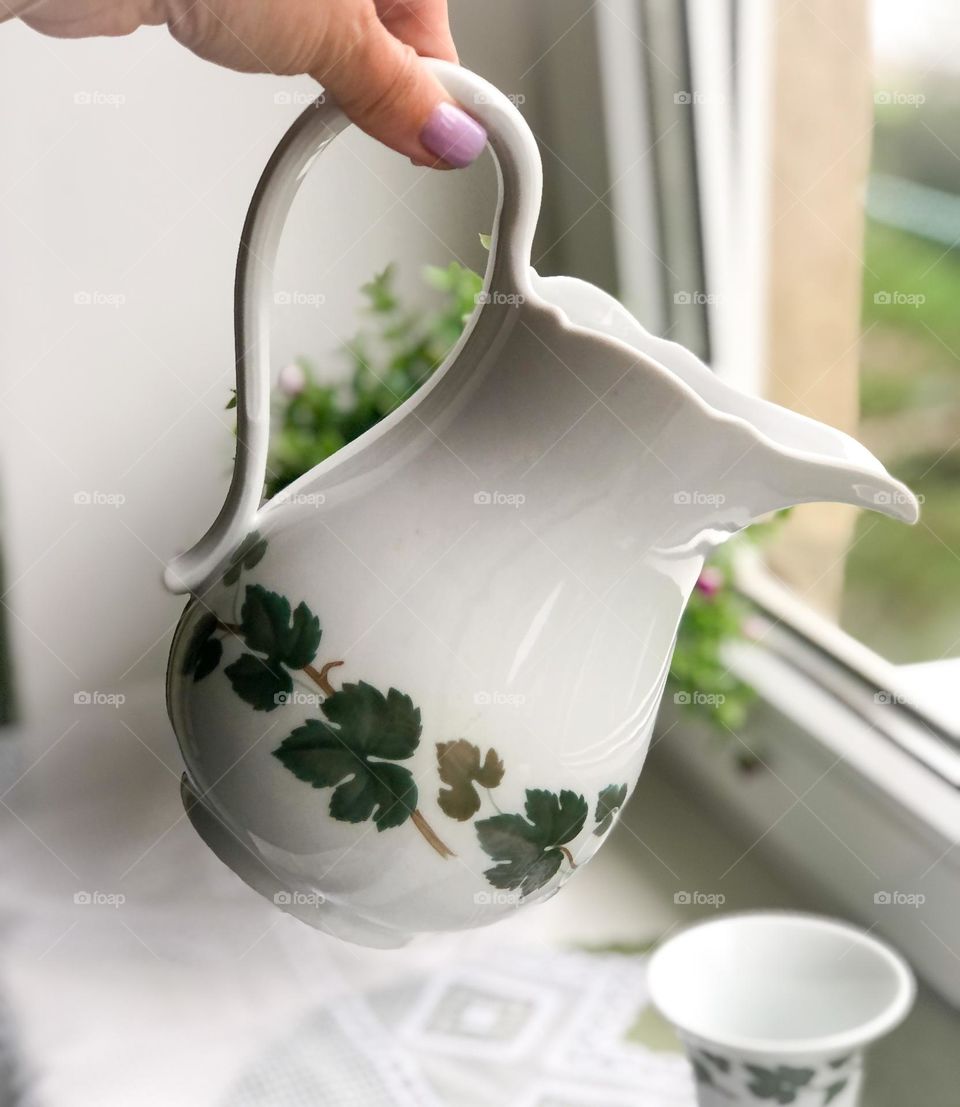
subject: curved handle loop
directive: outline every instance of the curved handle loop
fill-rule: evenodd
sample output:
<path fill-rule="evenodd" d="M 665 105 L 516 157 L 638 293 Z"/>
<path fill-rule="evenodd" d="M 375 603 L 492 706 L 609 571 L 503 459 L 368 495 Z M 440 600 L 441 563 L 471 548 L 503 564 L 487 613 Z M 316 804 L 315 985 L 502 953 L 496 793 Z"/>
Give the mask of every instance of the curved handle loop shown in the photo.
<path fill-rule="evenodd" d="M 196 592 L 216 573 L 255 525 L 265 481 L 270 429 L 270 315 L 273 271 L 281 234 L 294 197 L 317 156 L 350 122 L 334 102 L 318 100 L 298 117 L 272 155 L 257 186 L 245 222 L 238 257 L 235 290 L 237 437 L 235 466 L 226 499 L 213 525 L 196 545 L 170 562 L 164 572 L 164 584 L 173 593 Z M 485 126 L 498 169 L 499 197 L 485 282 L 486 290 L 526 293 L 533 237 L 539 212 L 543 171 L 535 138 L 520 113 L 505 95 L 478 76 L 451 63 L 424 59 L 448 92 Z"/>

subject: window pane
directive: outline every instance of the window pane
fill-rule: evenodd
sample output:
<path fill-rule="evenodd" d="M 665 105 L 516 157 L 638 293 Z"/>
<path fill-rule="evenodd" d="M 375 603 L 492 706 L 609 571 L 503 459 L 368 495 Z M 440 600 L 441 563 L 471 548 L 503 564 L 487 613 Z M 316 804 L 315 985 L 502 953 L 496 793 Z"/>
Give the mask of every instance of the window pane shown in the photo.
<path fill-rule="evenodd" d="M 912 662 L 960 655 L 960 253 L 960 23 L 954 3 L 938 0 L 906 5 L 877 0 L 873 7 L 875 55 L 875 130 L 867 208 L 862 316 L 860 439 L 923 499 L 921 524 L 911 530 L 878 516 L 861 516 L 847 560 L 841 610 L 841 626 L 895 662 Z"/>

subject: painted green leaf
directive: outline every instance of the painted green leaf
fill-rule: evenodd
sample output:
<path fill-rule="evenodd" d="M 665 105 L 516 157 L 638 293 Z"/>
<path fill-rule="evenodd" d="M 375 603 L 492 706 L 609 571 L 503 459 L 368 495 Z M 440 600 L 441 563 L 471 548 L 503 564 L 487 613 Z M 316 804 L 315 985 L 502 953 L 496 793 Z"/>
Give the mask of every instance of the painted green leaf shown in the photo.
<path fill-rule="evenodd" d="M 695 1057 L 691 1057 L 691 1064 L 693 1068 L 696 1082 L 708 1085 L 714 1085 L 713 1075 L 705 1063 Z"/>
<path fill-rule="evenodd" d="M 843 1067 L 853 1060 L 853 1054 L 849 1054 L 835 1059 L 828 1062 L 830 1068 L 835 1069 L 839 1069 Z"/>
<path fill-rule="evenodd" d="M 449 817 L 462 821 L 470 819 L 480 808 L 481 800 L 476 785 L 489 789 L 497 787 L 503 778 L 504 770 L 503 763 L 493 749 L 488 750 L 482 762 L 479 748 L 463 739 L 437 744 L 437 753 L 439 776 L 442 783 L 448 786 L 440 790 L 438 797 L 439 806 Z"/>
<path fill-rule="evenodd" d="M 182 669 L 184 675 L 193 675 L 194 682 L 199 681 L 216 669 L 222 657 L 222 642 L 213 636 L 219 625 L 217 617 L 212 612 L 205 612 L 198 621 L 184 658 Z"/>
<path fill-rule="evenodd" d="M 252 569 L 258 564 L 266 552 L 267 548 L 267 539 L 261 537 L 258 531 L 254 531 L 245 538 L 231 560 L 230 566 L 223 577 L 223 584 L 230 586 L 234 585 L 239 579 L 243 569 Z"/>
<path fill-rule="evenodd" d="M 545 790 L 527 789 L 525 806 L 526 818 L 518 814 L 499 814 L 475 823 L 481 847 L 498 864 L 484 872 L 493 887 L 520 891 L 523 897 L 543 887 L 558 871 L 565 855 L 559 848 L 580 834 L 589 811 L 585 798 L 569 790 L 562 790 L 559 795 Z"/>
<path fill-rule="evenodd" d="M 597 824 L 593 833 L 600 836 L 606 833 L 612 825 L 615 817 L 625 802 L 628 788 L 626 784 L 618 785 L 611 784 L 601 790 L 596 808 L 595 819 Z"/>
<path fill-rule="evenodd" d="M 216 670 L 222 658 L 223 647 L 220 639 L 211 637 L 204 642 L 198 653 L 197 662 L 193 675 L 194 682 L 197 682 Z"/>
<path fill-rule="evenodd" d="M 843 1078 L 828 1086 L 825 1090 L 823 1105 L 826 1107 L 838 1096 L 844 1091 L 848 1083 L 848 1078 Z"/>
<path fill-rule="evenodd" d="M 778 1066 L 774 1068 L 768 1068 L 751 1064 L 744 1065 L 751 1077 L 748 1087 L 757 1099 L 770 1100 L 782 1105 L 795 1103 L 799 1089 L 808 1084 L 815 1077 L 815 1070 L 808 1068 L 796 1068 L 788 1066 Z"/>
<path fill-rule="evenodd" d="M 492 244 L 492 235 L 488 234 L 480 233 L 479 238 L 481 244 L 485 250 L 489 251 Z"/>
<path fill-rule="evenodd" d="M 292 691 L 293 685 L 289 672 L 279 663 L 269 658 L 260 658 L 248 653 L 244 653 L 224 670 L 235 692 L 256 710 L 271 711 L 283 704 Z"/>
<path fill-rule="evenodd" d="M 379 831 L 402 824 L 417 808 L 418 790 L 410 770 L 393 762 L 411 757 L 418 746 L 421 732 L 420 712 L 406 695 L 391 687 L 386 695 L 365 682 L 347 684 L 324 701 L 321 708 L 327 720 L 311 719 L 293 731 L 273 753 L 287 769 L 315 788 L 334 787 L 329 810 L 333 818 L 355 824 L 372 818 Z"/>
<path fill-rule="evenodd" d="M 722 1073 L 728 1074 L 731 1069 L 731 1061 L 726 1057 L 709 1052 L 705 1050 L 701 1050 L 702 1056 Z"/>
<path fill-rule="evenodd" d="M 250 650 L 265 654 L 274 662 L 281 662 L 294 669 L 303 668 L 314 660 L 322 635 L 318 619 L 302 601 L 291 615 L 290 604 L 286 598 L 259 585 L 251 585 L 246 588 L 246 596 L 241 612 L 240 632 Z"/>

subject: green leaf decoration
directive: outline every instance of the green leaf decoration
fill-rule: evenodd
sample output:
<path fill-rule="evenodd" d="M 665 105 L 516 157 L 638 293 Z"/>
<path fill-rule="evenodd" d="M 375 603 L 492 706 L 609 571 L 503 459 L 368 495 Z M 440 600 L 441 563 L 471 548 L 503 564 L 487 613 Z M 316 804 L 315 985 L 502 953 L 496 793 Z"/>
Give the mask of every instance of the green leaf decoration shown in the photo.
<path fill-rule="evenodd" d="M 525 806 L 526 818 L 518 814 L 499 814 L 475 823 L 481 847 L 498 864 L 484 872 L 493 887 L 520 891 L 521 896 L 527 896 L 541 888 L 558 872 L 564 857 L 561 846 L 575 838 L 583 828 L 589 809 L 584 797 L 568 790 L 561 791 L 559 795 L 545 790 L 527 789 Z"/>
<path fill-rule="evenodd" d="M 265 654 L 274 665 L 281 662 L 294 670 L 303 668 L 314 660 L 321 638 L 319 620 L 302 601 L 291 615 L 290 603 L 286 598 L 259 585 L 249 585 L 246 589 L 246 596 L 241 612 L 240 632 L 250 650 Z"/>
<path fill-rule="evenodd" d="M 261 537 L 258 532 L 254 531 L 245 538 L 231 560 L 230 566 L 223 577 L 223 583 L 228 586 L 236 584 L 239 579 L 243 569 L 252 569 L 258 564 L 266 552 L 268 543 L 266 539 Z"/>
<path fill-rule="evenodd" d="M 729 1059 L 723 1056 L 712 1053 L 705 1050 L 701 1050 L 702 1056 L 721 1072 L 728 1075 L 731 1070 L 731 1063 Z"/>
<path fill-rule="evenodd" d="M 503 763 L 493 749 L 488 750 L 482 762 L 479 748 L 463 739 L 437 744 L 437 753 L 439 776 L 442 783 L 449 786 L 440 790 L 438 797 L 439 806 L 448 816 L 459 821 L 467 821 L 480 809 L 481 801 L 476 785 L 489 789 L 499 786 L 504 774 Z"/>
<path fill-rule="evenodd" d="M 489 234 L 479 233 L 479 239 L 482 247 L 489 252 L 492 244 L 492 236 Z"/>
<path fill-rule="evenodd" d="M 627 799 L 627 784 L 617 785 L 611 784 L 601 790 L 599 796 L 595 814 L 596 826 L 593 832 L 595 835 L 602 836 L 610 829 L 617 814 Z"/>
<path fill-rule="evenodd" d="M 212 612 L 205 612 L 199 619 L 185 655 L 182 670 L 185 675 L 193 675 L 194 682 L 198 682 L 215 670 L 221 661 L 223 649 L 221 641 L 213 636 L 219 625 L 217 617 Z"/>
<path fill-rule="evenodd" d="M 829 1067 L 833 1069 L 840 1069 L 852 1061 L 854 1056 L 853 1054 L 848 1054 L 828 1062 Z"/>
<path fill-rule="evenodd" d="M 317 788 L 334 787 L 329 810 L 332 818 L 357 824 L 372 818 L 379 832 L 402 824 L 417 810 L 418 790 L 410 770 L 393 762 L 411 757 L 419 744 L 421 731 L 420 712 L 406 695 L 391 687 L 386 695 L 363 681 L 346 685 L 325 700 L 321 708 L 327 720 L 311 719 L 293 731 L 272 753 L 297 777 Z"/>
<path fill-rule="evenodd" d="M 695 1057 L 691 1057 L 691 1064 L 693 1068 L 696 1082 L 700 1084 L 710 1085 L 714 1085 L 713 1076 L 706 1064 Z"/>
<path fill-rule="evenodd" d="M 828 1086 L 825 1090 L 823 1103 L 824 1107 L 827 1107 L 835 1098 L 841 1094 L 848 1084 L 848 1078 L 843 1078 Z"/>
<path fill-rule="evenodd" d="M 782 1105 L 795 1103 L 799 1089 L 807 1085 L 815 1077 L 815 1070 L 808 1068 L 795 1068 L 788 1066 L 778 1066 L 773 1069 L 746 1063 L 745 1067 L 752 1077 L 748 1087 L 757 1099 L 770 1100 Z"/>
<path fill-rule="evenodd" d="M 248 653 L 244 653 L 224 670 L 236 693 L 256 710 L 269 712 L 282 705 L 293 690 L 293 684 L 289 673 L 283 666 L 269 658 L 260 658 Z"/>

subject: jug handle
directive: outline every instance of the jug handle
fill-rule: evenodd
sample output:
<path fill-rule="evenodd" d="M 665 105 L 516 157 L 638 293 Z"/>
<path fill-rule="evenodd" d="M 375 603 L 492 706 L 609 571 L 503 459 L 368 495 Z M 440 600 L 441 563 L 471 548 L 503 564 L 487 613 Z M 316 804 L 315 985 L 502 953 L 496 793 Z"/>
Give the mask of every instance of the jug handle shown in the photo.
<path fill-rule="evenodd" d="M 234 470 L 224 503 L 213 525 L 195 546 L 172 560 L 164 571 L 164 585 L 173 593 L 200 592 L 254 528 L 261 505 L 267 463 L 270 426 L 270 309 L 272 305 L 272 278 L 281 234 L 294 197 L 316 158 L 350 122 L 336 103 L 321 96 L 296 119 L 273 153 L 254 192 L 243 229 L 237 263 L 234 300 L 237 436 Z M 484 125 L 497 168 L 499 191 L 484 290 L 528 295 L 531 251 L 540 205 L 543 172 L 538 147 L 530 128 L 509 98 L 482 78 L 458 66 L 433 59 L 423 59 L 450 94 Z M 473 325 L 483 309 L 485 299 L 474 313 Z"/>

